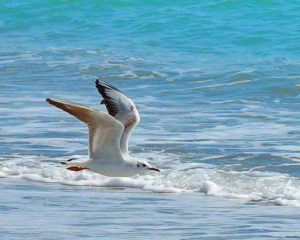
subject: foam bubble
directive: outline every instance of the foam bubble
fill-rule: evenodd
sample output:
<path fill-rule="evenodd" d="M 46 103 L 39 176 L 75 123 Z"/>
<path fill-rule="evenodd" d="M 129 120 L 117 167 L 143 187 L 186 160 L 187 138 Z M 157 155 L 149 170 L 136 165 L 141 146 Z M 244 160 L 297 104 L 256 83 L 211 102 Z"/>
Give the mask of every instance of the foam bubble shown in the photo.
<path fill-rule="evenodd" d="M 218 194 L 220 191 L 220 187 L 215 183 L 211 181 L 205 181 L 199 189 L 199 191 L 204 193 L 208 195 L 218 195 Z"/>
<path fill-rule="evenodd" d="M 300 206 L 300 184 L 298 179 L 293 178 L 287 174 L 283 174 L 271 172 L 249 171 L 240 172 L 236 171 L 225 171 L 211 165 L 203 164 L 199 166 L 191 164 L 186 168 L 186 164 L 163 171 L 159 174 L 152 174 L 132 177 L 130 178 L 112 178 L 100 175 L 89 171 L 75 172 L 69 171 L 55 163 L 47 161 L 45 157 L 27 156 L 15 156 L 15 160 L 9 159 L 10 160 L 0 159 L 0 178 L 16 178 L 38 182 L 52 183 L 59 184 L 77 186 L 112 187 L 133 188 L 160 193 L 177 193 L 186 192 L 203 193 L 207 195 L 229 198 L 236 198 L 254 201 L 263 201 L 272 203 L 278 205 L 285 205 Z M 56 158 L 57 162 L 63 159 Z M 177 161 L 176 166 L 181 165 Z M 81 157 L 77 155 L 70 157 Z"/>

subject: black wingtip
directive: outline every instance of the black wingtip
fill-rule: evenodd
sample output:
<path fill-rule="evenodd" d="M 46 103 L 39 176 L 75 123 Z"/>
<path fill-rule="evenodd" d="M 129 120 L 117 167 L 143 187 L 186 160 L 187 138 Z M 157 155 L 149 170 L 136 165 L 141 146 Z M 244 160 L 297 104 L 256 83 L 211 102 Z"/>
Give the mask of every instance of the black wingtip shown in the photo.
<path fill-rule="evenodd" d="M 102 87 L 106 85 L 109 86 L 111 85 L 106 82 L 99 79 L 96 79 L 95 83 L 96 87 L 101 87 L 102 85 Z"/>
<path fill-rule="evenodd" d="M 54 102 L 53 99 L 49 98 L 46 98 L 46 102 L 48 102 L 48 103 L 53 105 Z"/>
<path fill-rule="evenodd" d="M 124 94 L 121 90 L 111 84 L 101 80 L 97 79 L 96 79 L 95 83 L 96 87 L 99 91 L 103 91 L 105 89 L 112 89 L 116 91 L 120 92 Z"/>

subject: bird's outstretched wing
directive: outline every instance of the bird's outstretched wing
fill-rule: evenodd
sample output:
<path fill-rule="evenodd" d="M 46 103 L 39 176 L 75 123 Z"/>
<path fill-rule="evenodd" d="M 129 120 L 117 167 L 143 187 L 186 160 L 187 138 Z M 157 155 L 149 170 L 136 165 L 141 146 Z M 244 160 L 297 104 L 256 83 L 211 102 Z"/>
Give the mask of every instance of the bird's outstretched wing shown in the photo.
<path fill-rule="evenodd" d="M 139 114 L 135 105 L 133 101 L 129 98 L 121 91 L 117 88 L 107 83 L 102 81 L 96 80 L 95 84 L 99 92 L 103 98 L 101 103 L 105 104 L 109 114 L 119 121 L 123 124 L 125 128 L 121 138 L 120 144 L 122 153 L 126 155 L 128 154 L 128 140 L 131 133 L 135 126 L 139 123 L 140 119 Z"/>
<path fill-rule="evenodd" d="M 124 131 L 124 126 L 120 122 L 116 120 L 108 114 L 86 106 L 77 103 L 67 102 L 49 98 L 45 100 L 50 104 L 51 104 L 67 112 L 86 124 L 88 126 L 89 134 L 89 155 L 91 160 L 102 161 L 117 161 L 123 159 L 120 147 L 120 143 L 121 137 Z"/>

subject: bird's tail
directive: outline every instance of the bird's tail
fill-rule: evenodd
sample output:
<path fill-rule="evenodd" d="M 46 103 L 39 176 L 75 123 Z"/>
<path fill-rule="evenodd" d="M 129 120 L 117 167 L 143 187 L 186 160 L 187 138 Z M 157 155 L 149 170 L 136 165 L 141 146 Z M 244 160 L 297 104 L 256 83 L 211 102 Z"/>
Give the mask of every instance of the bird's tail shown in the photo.
<path fill-rule="evenodd" d="M 72 158 L 70 159 L 69 159 L 65 161 L 60 161 L 60 164 L 65 165 L 74 165 L 70 162 L 77 159 L 78 158 Z"/>

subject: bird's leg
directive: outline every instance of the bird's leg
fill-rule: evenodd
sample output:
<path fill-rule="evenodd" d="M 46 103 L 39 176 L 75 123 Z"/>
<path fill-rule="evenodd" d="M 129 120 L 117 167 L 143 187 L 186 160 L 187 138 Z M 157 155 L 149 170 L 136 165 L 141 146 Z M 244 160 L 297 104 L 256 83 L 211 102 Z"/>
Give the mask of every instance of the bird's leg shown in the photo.
<path fill-rule="evenodd" d="M 71 171 L 80 171 L 85 170 L 90 168 L 82 167 L 72 166 L 67 168 L 67 169 Z"/>

